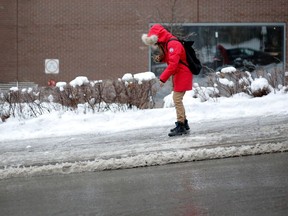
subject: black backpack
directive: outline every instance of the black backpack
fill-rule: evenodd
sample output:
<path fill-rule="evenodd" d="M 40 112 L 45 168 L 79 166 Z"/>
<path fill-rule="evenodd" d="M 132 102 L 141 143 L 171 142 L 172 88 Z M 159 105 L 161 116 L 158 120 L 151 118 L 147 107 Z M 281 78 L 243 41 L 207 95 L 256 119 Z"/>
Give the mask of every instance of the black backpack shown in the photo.
<path fill-rule="evenodd" d="M 192 74 L 193 73 L 195 75 L 199 75 L 200 71 L 201 73 L 202 67 L 201 63 L 199 60 L 196 56 L 195 50 L 194 50 L 192 46 L 194 43 L 194 41 L 190 41 L 182 40 L 176 38 L 172 38 L 167 42 L 173 41 L 171 40 L 176 40 L 180 42 L 184 47 L 186 54 L 186 58 L 188 65 L 182 61 L 180 59 L 180 63 L 181 63 L 188 67 Z"/>

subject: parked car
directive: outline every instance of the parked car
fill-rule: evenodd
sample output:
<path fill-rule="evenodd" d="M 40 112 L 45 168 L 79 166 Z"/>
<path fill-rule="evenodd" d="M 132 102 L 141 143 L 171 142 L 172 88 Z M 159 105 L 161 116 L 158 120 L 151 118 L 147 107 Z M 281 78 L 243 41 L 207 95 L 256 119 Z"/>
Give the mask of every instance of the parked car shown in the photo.
<path fill-rule="evenodd" d="M 216 55 L 214 58 L 214 63 L 216 66 L 216 68 L 225 65 L 231 65 L 235 67 L 235 68 L 239 68 L 246 67 L 244 68 L 250 71 L 251 71 L 256 68 L 255 67 L 260 65 L 261 66 L 268 65 L 274 63 L 281 63 L 280 59 L 273 56 L 268 53 L 260 51 L 255 50 L 250 48 L 239 48 L 225 49 L 222 45 L 218 45 L 217 48 Z"/>

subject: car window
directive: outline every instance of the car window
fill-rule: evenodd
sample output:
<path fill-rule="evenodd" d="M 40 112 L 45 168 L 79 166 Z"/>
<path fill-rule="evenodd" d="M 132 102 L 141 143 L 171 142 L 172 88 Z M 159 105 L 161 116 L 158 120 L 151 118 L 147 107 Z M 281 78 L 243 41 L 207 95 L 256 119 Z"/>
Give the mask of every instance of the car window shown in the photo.
<path fill-rule="evenodd" d="M 254 51 L 249 49 L 244 49 L 244 53 L 249 56 L 253 56 L 254 55 Z"/>

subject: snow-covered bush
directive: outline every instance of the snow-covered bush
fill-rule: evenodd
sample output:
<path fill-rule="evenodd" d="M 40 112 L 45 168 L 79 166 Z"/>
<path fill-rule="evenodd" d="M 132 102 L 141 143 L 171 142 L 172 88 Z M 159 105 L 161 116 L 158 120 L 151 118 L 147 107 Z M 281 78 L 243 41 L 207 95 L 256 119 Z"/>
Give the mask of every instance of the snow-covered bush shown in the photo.
<path fill-rule="evenodd" d="M 273 91 L 273 89 L 269 84 L 267 79 L 260 77 L 261 78 L 256 78 L 251 84 L 250 88 L 251 88 L 252 95 L 255 97 L 261 97 L 268 94 Z"/>
<path fill-rule="evenodd" d="M 122 79 L 114 80 L 88 81 L 87 77 L 78 77 L 73 81 L 65 85 L 57 83 L 56 93 L 54 97 L 54 102 L 58 103 L 65 107 L 69 107 L 76 110 L 79 104 L 84 104 L 89 109 L 93 110 L 93 112 L 107 110 L 115 109 L 115 104 L 118 110 L 134 106 L 141 109 L 148 108 L 153 108 L 153 100 L 150 99 L 154 97 L 156 91 L 153 86 L 155 83 L 155 75 L 151 72 L 144 73 L 136 74 L 134 76 L 131 74 L 125 74 Z"/>
<path fill-rule="evenodd" d="M 188 94 L 192 98 L 196 98 L 203 102 L 210 100 L 215 100 L 219 97 L 230 97 L 234 95 L 239 95 L 244 94 L 250 97 L 261 97 L 273 92 L 278 91 L 284 93 L 288 93 L 288 86 L 283 86 L 284 80 L 284 73 L 280 70 L 275 70 L 269 71 L 260 70 L 252 72 L 251 73 L 247 71 L 245 72 L 237 70 L 233 67 L 225 67 L 221 71 L 211 73 L 206 76 L 206 86 L 201 86 L 197 83 L 193 83 L 193 90 L 186 93 L 183 101 Z M 173 107 L 174 105 L 171 93 L 164 98 L 164 108 Z"/>
<path fill-rule="evenodd" d="M 192 97 L 195 98 L 199 98 L 201 102 L 203 102 L 207 101 L 211 98 L 216 98 L 220 96 L 219 93 L 219 89 L 218 91 L 216 83 L 213 87 L 200 87 L 198 83 L 194 83 L 192 93 Z"/>
<path fill-rule="evenodd" d="M 216 84 L 220 96 L 224 96 L 229 97 L 239 93 L 245 93 L 253 97 L 261 97 L 268 94 L 274 90 L 277 90 L 279 85 L 283 83 L 283 73 L 276 70 L 271 72 L 267 72 L 262 70 L 256 71 L 251 73 L 247 71 L 245 72 L 237 70 L 233 67 L 227 67 L 218 72 L 211 74 L 207 77 L 207 85 L 215 87 Z"/>
<path fill-rule="evenodd" d="M 43 114 L 51 111 L 52 107 L 48 104 L 46 102 L 44 94 L 45 94 L 42 88 L 36 89 L 37 88 L 31 89 L 33 88 L 25 89 L 27 88 L 21 89 L 16 88 L 18 87 L 13 87 L 7 92 L 1 93 L 0 104 L 1 109 L 0 110 L 0 117 L 3 122 L 11 116 L 16 117 L 27 118 L 36 117 Z"/>
<path fill-rule="evenodd" d="M 7 92 L 2 92 L 0 96 L 0 116 L 3 122 L 12 115 L 14 117 L 25 118 L 36 117 L 52 110 L 76 110 L 80 107 L 84 108 L 85 112 L 92 110 L 92 112 L 98 112 L 108 110 L 125 110 L 134 107 L 139 109 L 154 108 L 154 97 L 156 93 L 156 89 L 154 85 L 156 82 L 155 75 L 151 72 L 146 72 L 133 75 L 124 75 L 122 79 L 112 80 L 89 81 L 86 77 L 81 76 L 77 77 L 68 84 L 65 82 L 58 82 L 55 87 L 41 87 L 33 89 L 24 89 L 12 88 Z"/>

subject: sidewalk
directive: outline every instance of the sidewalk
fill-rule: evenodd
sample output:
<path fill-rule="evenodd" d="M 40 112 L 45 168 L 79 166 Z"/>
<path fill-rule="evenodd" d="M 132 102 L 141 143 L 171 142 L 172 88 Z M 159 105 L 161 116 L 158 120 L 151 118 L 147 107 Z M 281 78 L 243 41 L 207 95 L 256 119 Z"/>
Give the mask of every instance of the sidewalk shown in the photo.
<path fill-rule="evenodd" d="M 136 130 L 106 135 L 89 134 L 81 136 L 59 137 L 42 139 L 11 141 L 0 142 L 0 179 L 38 175 L 47 175 L 56 173 L 65 174 L 88 171 L 97 171 L 115 169 L 119 169 L 168 164 L 173 163 L 220 158 L 288 151 L 288 115 L 283 116 L 272 116 L 249 118 L 241 118 L 217 121 L 209 121 L 201 122 L 196 124 L 190 123 L 190 134 L 184 136 L 171 138 L 167 136 L 170 128 L 150 128 L 143 130 Z"/>

